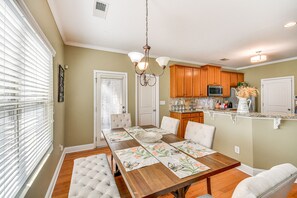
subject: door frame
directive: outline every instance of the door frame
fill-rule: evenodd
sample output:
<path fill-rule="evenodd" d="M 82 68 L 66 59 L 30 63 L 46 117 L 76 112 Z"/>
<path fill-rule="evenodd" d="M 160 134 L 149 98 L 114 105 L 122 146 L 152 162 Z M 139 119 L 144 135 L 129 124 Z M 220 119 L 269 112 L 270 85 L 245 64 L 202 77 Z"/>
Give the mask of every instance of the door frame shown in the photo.
<path fill-rule="evenodd" d="M 159 118 L 161 116 L 159 115 L 160 113 L 159 90 L 159 78 L 160 77 L 156 76 L 156 85 L 155 83 L 156 88 L 156 92 L 155 96 L 156 102 L 156 124 L 158 128 L 160 124 Z M 138 74 L 135 74 L 135 124 L 137 127 L 138 123 L 138 85 L 139 87 L 138 82 Z"/>
<path fill-rule="evenodd" d="M 97 75 L 101 73 L 101 74 L 114 75 L 124 75 L 126 80 L 125 84 L 126 92 L 126 97 L 125 95 L 126 101 L 126 111 L 128 114 L 128 74 L 125 72 L 118 72 L 102 70 L 94 70 L 93 73 L 93 82 L 94 104 L 93 108 L 94 122 L 94 135 L 93 142 L 95 149 L 97 146 L 97 131 L 100 127 L 101 123 L 97 123 L 98 119 L 97 114 L 97 110 L 99 113 L 100 109 L 100 105 L 97 104 L 100 102 L 96 95 L 100 94 L 101 93 L 97 93 Z"/>
<path fill-rule="evenodd" d="M 264 107 L 263 103 L 264 101 L 264 97 L 263 84 L 265 81 L 274 80 L 290 79 L 292 84 L 292 90 L 291 88 L 292 98 L 291 109 L 291 113 L 295 112 L 294 111 L 295 103 L 294 105 L 295 93 L 295 89 L 294 84 L 295 86 L 294 77 L 295 76 L 287 76 L 283 77 L 269 78 L 261 79 L 261 102 L 260 100 L 261 104 L 261 113 L 264 113 Z"/>

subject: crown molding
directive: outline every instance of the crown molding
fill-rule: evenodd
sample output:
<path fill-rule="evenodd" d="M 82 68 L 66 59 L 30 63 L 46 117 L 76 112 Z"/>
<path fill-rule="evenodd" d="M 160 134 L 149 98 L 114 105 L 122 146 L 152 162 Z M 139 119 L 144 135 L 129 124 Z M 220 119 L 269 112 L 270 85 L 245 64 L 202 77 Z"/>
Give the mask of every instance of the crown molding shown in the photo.
<path fill-rule="evenodd" d="M 59 17 L 56 6 L 55 5 L 55 0 L 47 0 L 48 4 L 50 8 L 50 12 L 51 11 L 54 18 L 54 20 L 57 26 L 61 36 L 64 43 L 66 42 L 66 38 L 65 34 L 63 30 L 62 23 Z"/>
<path fill-rule="evenodd" d="M 66 40 L 65 45 L 84 48 L 90 49 L 103 51 L 115 53 L 123 54 L 127 55 L 129 52 L 125 50 L 121 50 L 113 48 L 102 47 L 97 45 L 85 44 L 77 42 L 67 41 Z M 206 63 L 198 62 L 194 61 L 190 61 L 181 59 L 174 58 L 170 58 L 170 61 L 180 62 L 183 63 L 194 64 L 198 66 L 202 66 L 208 64 Z M 233 70 L 237 70 L 236 68 L 228 67 L 224 66 L 220 66 L 224 69 Z M 151 54 L 151 58 L 156 58 L 160 56 L 152 55 Z"/>
<path fill-rule="evenodd" d="M 240 71 L 238 70 L 242 70 L 256 67 L 264 66 L 273 64 L 278 63 L 290 61 L 295 60 L 297 60 L 297 57 L 292 57 L 290 58 L 282 59 L 274 61 L 267 62 L 259 64 L 251 65 L 247 66 L 243 66 L 236 69 L 236 70 Z"/>

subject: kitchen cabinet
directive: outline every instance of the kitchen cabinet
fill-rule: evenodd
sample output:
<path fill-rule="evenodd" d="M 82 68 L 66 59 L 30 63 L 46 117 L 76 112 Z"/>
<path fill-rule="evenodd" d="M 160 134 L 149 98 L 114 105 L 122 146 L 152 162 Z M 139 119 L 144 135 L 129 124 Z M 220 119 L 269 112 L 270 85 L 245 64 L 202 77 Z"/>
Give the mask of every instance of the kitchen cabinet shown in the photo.
<path fill-rule="evenodd" d="M 201 69 L 199 68 L 193 68 L 193 97 L 200 97 L 201 95 Z"/>
<path fill-rule="evenodd" d="M 221 67 L 217 66 L 207 65 L 200 67 L 202 68 L 206 68 L 207 70 L 207 85 L 220 85 L 221 81 L 220 79 L 221 77 Z"/>
<path fill-rule="evenodd" d="M 236 87 L 238 83 L 239 82 L 243 82 L 244 80 L 244 74 L 242 73 L 236 73 L 232 72 L 231 74 L 230 72 L 230 86 L 232 87 Z"/>
<path fill-rule="evenodd" d="M 193 70 L 191 67 L 187 67 L 178 65 L 174 65 L 170 66 L 170 96 L 171 98 L 182 97 L 192 97 L 193 93 L 193 89 L 192 91 L 193 85 Z"/>
<path fill-rule="evenodd" d="M 201 92 L 200 96 L 203 97 L 207 97 L 207 93 L 208 77 L 207 69 L 205 68 L 201 68 L 201 75 L 200 73 L 201 77 L 200 84 L 201 85 L 200 89 L 201 87 Z"/>
<path fill-rule="evenodd" d="M 237 86 L 238 80 L 238 74 L 236 73 L 230 73 L 230 86 L 235 87 Z"/>
<path fill-rule="evenodd" d="M 180 120 L 180 122 L 177 135 L 179 137 L 184 138 L 185 133 L 188 122 L 190 121 L 202 123 L 204 122 L 204 116 L 203 112 L 189 113 L 188 113 L 170 112 L 170 117 L 175 118 L 179 120 Z"/>
<path fill-rule="evenodd" d="M 192 97 L 193 95 L 193 69 L 190 67 L 184 67 L 184 95 L 186 97 Z"/>
<path fill-rule="evenodd" d="M 237 82 L 244 82 L 244 74 L 242 73 L 237 73 L 237 78 L 238 76 Z M 236 84 L 236 86 L 237 86 L 237 85 Z"/>
<path fill-rule="evenodd" d="M 223 97 L 230 97 L 231 80 L 231 77 L 233 73 L 227 72 L 221 72 L 221 85 L 223 88 Z M 237 74 L 236 76 L 236 81 L 237 79 Z"/>

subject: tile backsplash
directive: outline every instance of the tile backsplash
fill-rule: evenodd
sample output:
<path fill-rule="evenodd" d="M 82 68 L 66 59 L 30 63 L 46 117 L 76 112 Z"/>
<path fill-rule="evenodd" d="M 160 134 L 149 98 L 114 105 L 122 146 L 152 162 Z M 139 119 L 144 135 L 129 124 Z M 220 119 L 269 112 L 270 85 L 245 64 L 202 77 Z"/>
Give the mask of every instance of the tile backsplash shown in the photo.
<path fill-rule="evenodd" d="M 181 110 L 198 109 L 214 109 L 217 101 L 223 102 L 223 98 L 218 98 L 207 97 L 203 98 L 170 98 L 169 103 L 169 109 L 172 110 Z"/>

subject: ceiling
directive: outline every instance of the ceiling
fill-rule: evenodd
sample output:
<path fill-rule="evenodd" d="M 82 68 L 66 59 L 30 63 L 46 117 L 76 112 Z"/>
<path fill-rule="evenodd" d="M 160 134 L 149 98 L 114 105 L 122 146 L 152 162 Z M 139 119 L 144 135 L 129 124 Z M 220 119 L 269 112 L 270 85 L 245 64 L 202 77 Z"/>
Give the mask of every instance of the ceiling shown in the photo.
<path fill-rule="evenodd" d="M 292 21 L 297 21 L 297 0 L 291 0 L 167 0 L 149 0 L 149 43 L 152 48 L 150 53 L 154 56 L 168 56 L 175 60 L 199 64 L 211 63 L 227 67 L 237 68 L 251 65 L 250 58 L 259 50 L 268 56 L 267 63 L 284 59 L 295 59 L 297 55 L 297 26 L 289 28 L 283 28 L 286 23 Z M 94 0 L 48 0 L 51 9 L 65 44 L 123 53 L 134 51 L 142 52 L 142 47 L 145 43 L 145 0 L 102 0 L 110 5 L 105 19 L 93 16 Z M 221 61 L 220 58 L 228 58 L 230 61 Z"/>

